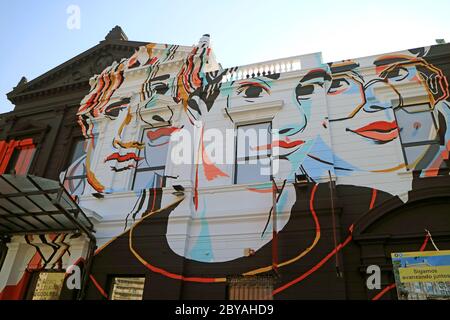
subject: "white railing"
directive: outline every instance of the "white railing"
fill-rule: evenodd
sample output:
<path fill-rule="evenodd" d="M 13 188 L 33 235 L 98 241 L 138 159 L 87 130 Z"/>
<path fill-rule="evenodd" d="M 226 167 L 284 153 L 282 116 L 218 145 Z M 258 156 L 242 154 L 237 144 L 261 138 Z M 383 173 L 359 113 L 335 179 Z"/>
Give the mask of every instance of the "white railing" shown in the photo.
<path fill-rule="evenodd" d="M 234 81 L 268 75 L 276 73 L 282 73 L 300 70 L 303 68 L 307 69 L 319 65 L 321 62 L 321 53 L 310 54 L 297 56 L 273 60 L 252 64 L 240 66 L 232 68 L 228 68 L 229 72 L 223 77 L 222 82 Z"/>
<path fill-rule="evenodd" d="M 237 68 L 229 68 L 230 72 L 226 74 L 222 81 L 225 82 L 234 81 L 268 75 L 272 74 L 281 73 L 299 70 L 301 69 L 301 61 L 300 57 L 295 57 L 291 58 L 280 59 L 251 64 L 242 66 L 238 66 L 236 71 L 231 71 Z"/>
<path fill-rule="evenodd" d="M 235 68 L 228 68 L 229 72 L 223 77 L 222 82 L 234 81 L 268 75 L 276 73 L 282 73 L 294 71 L 316 67 L 322 63 L 321 52 L 315 53 L 267 61 L 258 63 L 234 67 Z"/>

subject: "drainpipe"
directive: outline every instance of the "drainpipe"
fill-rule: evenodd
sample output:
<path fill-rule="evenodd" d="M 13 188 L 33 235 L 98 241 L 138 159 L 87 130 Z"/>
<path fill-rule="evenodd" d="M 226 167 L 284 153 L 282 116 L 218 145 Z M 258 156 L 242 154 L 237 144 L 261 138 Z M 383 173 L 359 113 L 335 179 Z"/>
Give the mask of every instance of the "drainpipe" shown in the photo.
<path fill-rule="evenodd" d="M 274 179 L 272 177 L 272 198 L 273 202 L 272 215 L 272 227 L 273 231 L 272 242 L 272 267 L 276 274 L 278 273 L 278 245 L 277 224 L 277 193 L 278 189 Z"/>
<path fill-rule="evenodd" d="M 329 178 L 330 199 L 331 204 L 332 222 L 333 233 L 334 247 L 337 248 L 337 244 L 336 225 L 335 213 L 334 202 L 334 185 L 332 179 L 330 170 L 328 170 Z M 335 263 L 336 273 L 337 277 L 341 278 L 342 274 L 340 270 L 340 264 L 339 259 L 338 250 L 336 250 L 335 255 Z"/>

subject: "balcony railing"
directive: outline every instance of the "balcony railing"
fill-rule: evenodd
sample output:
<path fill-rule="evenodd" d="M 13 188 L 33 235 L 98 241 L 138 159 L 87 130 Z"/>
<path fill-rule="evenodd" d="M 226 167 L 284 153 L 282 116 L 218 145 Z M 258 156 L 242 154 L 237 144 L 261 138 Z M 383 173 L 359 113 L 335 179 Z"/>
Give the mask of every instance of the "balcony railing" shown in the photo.
<path fill-rule="evenodd" d="M 229 72 L 223 77 L 222 82 L 234 81 L 279 73 L 284 73 L 298 70 L 310 68 L 318 65 L 321 61 L 321 57 L 320 53 L 315 53 L 313 54 L 303 55 L 273 60 L 229 68 L 228 67 Z"/>

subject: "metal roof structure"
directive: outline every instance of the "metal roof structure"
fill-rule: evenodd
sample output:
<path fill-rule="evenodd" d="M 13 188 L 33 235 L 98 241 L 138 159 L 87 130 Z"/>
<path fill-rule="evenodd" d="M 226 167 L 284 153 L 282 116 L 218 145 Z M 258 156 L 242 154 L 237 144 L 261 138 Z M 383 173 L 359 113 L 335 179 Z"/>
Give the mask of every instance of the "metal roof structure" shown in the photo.
<path fill-rule="evenodd" d="M 57 181 L 29 175 L 22 176 L 9 174 L 4 174 L 0 176 L 0 235 L 9 236 L 25 234 L 62 233 L 84 233 L 91 239 L 95 238 L 92 233 L 94 231 L 93 224 L 78 205 L 59 182 Z"/>

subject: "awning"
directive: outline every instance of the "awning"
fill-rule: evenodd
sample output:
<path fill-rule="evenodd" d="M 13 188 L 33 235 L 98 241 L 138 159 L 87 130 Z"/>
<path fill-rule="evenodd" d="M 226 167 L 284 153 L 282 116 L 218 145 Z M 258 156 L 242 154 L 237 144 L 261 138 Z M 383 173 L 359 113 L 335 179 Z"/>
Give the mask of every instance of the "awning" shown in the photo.
<path fill-rule="evenodd" d="M 4 174 L 0 176 L 0 235 L 7 236 L 26 234 L 61 233 L 78 233 L 83 232 L 91 239 L 93 239 L 93 225 L 82 210 L 58 181 L 43 178 L 29 175 L 24 176 Z"/>

